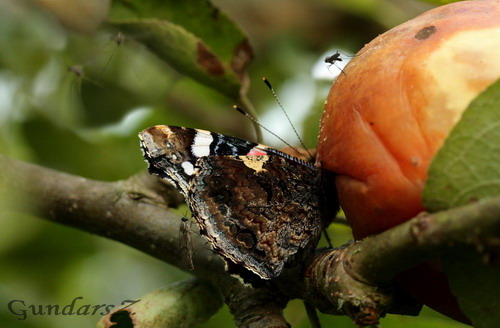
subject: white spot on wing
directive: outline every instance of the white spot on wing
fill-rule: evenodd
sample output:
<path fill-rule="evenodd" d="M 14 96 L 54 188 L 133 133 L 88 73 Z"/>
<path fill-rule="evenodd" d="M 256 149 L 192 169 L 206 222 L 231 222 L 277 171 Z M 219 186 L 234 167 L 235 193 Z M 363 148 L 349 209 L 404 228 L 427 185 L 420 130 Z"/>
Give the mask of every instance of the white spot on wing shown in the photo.
<path fill-rule="evenodd" d="M 208 156 L 210 153 L 210 145 L 211 145 L 213 141 L 213 137 L 212 136 L 209 132 L 201 131 L 197 131 L 195 136 L 194 141 L 191 147 L 192 153 L 197 157 L 201 157 Z"/>
<path fill-rule="evenodd" d="M 193 164 L 187 161 L 185 163 L 184 161 L 181 165 L 185 173 L 189 176 L 191 176 L 194 172 L 194 168 Z"/>

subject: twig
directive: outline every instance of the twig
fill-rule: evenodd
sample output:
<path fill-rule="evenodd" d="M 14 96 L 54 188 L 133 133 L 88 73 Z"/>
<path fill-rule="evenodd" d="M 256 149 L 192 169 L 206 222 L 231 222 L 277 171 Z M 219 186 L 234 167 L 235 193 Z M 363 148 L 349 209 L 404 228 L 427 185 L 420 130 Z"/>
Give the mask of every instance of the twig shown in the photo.
<path fill-rule="evenodd" d="M 492 241 L 497 240 L 500 233 L 500 197 L 479 201 L 475 203 L 446 211 L 432 214 L 422 214 L 407 222 L 379 234 L 336 250 L 324 250 L 317 255 L 309 267 L 304 292 L 307 300 L 326 313 L 349 315 L 360 326 L 378 324 L 378 319 L 389 313 L 416 315 L 419 311 L 419 305 L 390 282 L 396 275 L 413 266 L 439 257 L 444 254 L 458 250 L 464 245 L 471 246 L 479 251 L 499 254 L 500 245 Z"/>

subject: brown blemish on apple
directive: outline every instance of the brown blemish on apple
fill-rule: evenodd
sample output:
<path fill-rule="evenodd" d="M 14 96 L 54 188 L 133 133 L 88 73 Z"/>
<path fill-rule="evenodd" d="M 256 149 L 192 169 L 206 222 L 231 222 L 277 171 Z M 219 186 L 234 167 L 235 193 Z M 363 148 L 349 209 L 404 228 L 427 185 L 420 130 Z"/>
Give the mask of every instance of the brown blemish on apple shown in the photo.
<path fill-rule="evenodd" d="M 415 38 L 419 40 L 424 40 L 426 39 L 436 32 L 437 28 L 433 25 L 422 28 L 423 29 L 419 30 L 415 35 Z"/>

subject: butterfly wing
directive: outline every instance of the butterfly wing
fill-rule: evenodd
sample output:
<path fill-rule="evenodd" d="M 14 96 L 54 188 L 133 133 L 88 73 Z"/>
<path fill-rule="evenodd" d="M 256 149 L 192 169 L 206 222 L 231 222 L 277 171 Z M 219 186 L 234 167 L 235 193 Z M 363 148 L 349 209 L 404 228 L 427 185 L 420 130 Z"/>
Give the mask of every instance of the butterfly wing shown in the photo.
<path fill-rule="evenodd" d="M 322 214 L 319 206 L 321 194 L 318 170 L 302 161 L 272 148 L 247 141 L 206 131 L 172 126 L 155 126 L 145 130 L 139 134 L 145 158 L 149 165 L 149 171 L 174 184 L 185 197 L 203 234 L 208 238 L 215 250 L 236 265 L 240 265 L 264 279 L 270 279 L 279 275 L 286 263 L 291 263 L 310 253 L 315 247 L 319 239 L 322 228 Z"/>
<path fill-rule="evenodd" d="M 201 229 L 211 242 L 215 250 L 236 264 L 241 265 L 264 279 L 270 279 L 279 275 L 286 263 L 290 263 L 300 259 L 302 255 L 308 255 L 315 247 L 321 234 L 322 224 L 319 202 L 318 173 L 313 169 L 300 165 L 284 157 L 265 156 L 222 156 L 206 157 L 198 161 L 195 176 L 190 183 L 189 202 Z"/>
<path fill-rule="evenodd" d="M 229 137 L 203 130 L 172 126 L 158 125 L 146 129 L 139 134 L 144 157 L 149 166 L 149 172 L 169 181 L 187 198 L 188 197 L 189 181 L 193 175 L 196 163 L 200 158 L 215 155 L 223 155 L 246 154 L 259 145 L 251 142 L 236 138 Z"/>

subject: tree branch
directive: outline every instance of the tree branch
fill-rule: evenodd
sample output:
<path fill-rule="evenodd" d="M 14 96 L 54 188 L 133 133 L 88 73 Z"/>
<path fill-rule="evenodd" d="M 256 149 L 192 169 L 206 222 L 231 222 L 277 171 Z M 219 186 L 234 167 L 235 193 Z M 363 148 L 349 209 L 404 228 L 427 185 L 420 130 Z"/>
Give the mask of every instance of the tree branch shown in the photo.
<path fill-rule="evenodd" d="M 379 318 L 387 313 L 417 314 L 421 306 L 391 285 L 391 278 L 410 267 L 452 251 L 459 245 L 471 245 L 488 254 L 499 251 L 498 238 L 500 231 L 500 198 L 493 198 L 451 210 L 433 214 L 424 214 L 378 235 L 335 249 L 319 250 L 310 263 L 304 275 L 301 270 L 288 270 L 279 278 L 256 289 L 243 285 L 239 280 L 225 273 L 223 261 L 206 246 L 206 241 L 199 235 L 193 234 L 194 248 L 200 250 L 195 253 L 193 259 L 195 269 L 192 274 L 210 283 L 221 291 L 239 326 L 244 327 L 288 327 L 281 311 L 290 298 L 301 298 L 326 313 L 349 315 L 359 325 L 377 324 Z M 10 194 L 23 195 L 23 205 L 20 210 L 35 213 L 44 218 L 122 242 L 171 264 L 182 268 L 183 260 L 179 251 L 179 233 L 180 217 L 168 210 L 168 206 L 176 206 L 184 200 L 172 187 L 144 173 L 119 182 L 99 182 L 16 161 L 0 155 L 0 186 Z"/>
<path fill-rule="evenodd" d="M 198 325 L 206 321 L 217 311 L 222 307 L 222 299 L 217 297 L 220 292 L 211 285 L 197 279 L 188 279 L 188 280 L 177 282 L 149 293 L 141 297 L 140 301 L 134 300 L 128 300 L 122 303 L 123 305 L 102 318 L 97 324 L 97 328 L 124 327 L 189 327 Z"/>
<path fill-rule="evenodd" d="M 115 182 L 99 182 L 10 159 L 0 154 L 0 189 L 7 190 L 13 201 L 21 197 L 23 201 L 18 210 L 35 214 L 45 219 L 70 226 L 124 243 L 175 266 L 182 268 L 183 262 L 179 246 L 179 230 L 181 219 L 176 213 L 169 211 L 167 205 L 176 206 L 184 201 L 182 197 L 173 187 L 146 173 L 139 174 L 126 180 Z M 219 289 L 239 325 L 243 327 L 289 327 L 281 313 L 287 301 L 276 291 L 265 288 L 255 289 L 245 285 L 225 272 L 223 261 L 206 246 L 206 240 L 198 234 L 193 234 L 194 248 L 198 251 L 193 255 L 194 269 L 191 273 L 197 277 L 209 282 Z"/>
<path fill-rule="evenodd" d="M 335 314 L 347 314 L 359 325 L 378 324 L 378 319 L 388 313 L 416 315 L 419 311 L 419 305 L 391 284 L 391 280 L 398 274 L 418 264 L 438 258 L 463 246 L 471 246 L 486 255 L 486 259 L 497 258 L 500 251 L 498 240 L 500 233 L 500 197 L 477 201 L 472 204 L 433 214 L 423 213 L 409 221 L 379 234 L 351 244 L 337 250 L 319 252 L 309 267 L 306 277 L 305 292 L 314 305 L 324 312 Z"/>
<path fill-rule="evenodd" d="M 350 254 L 346 264 L 351 272 L 355 272 L 358 279 L 362 277 L 365 282 L 372 284 L 385 284 L 401 272 L 420 263 L 439 257 L 454 250 L 459 246 L 471 246 L 483 253 L 500 251 L 500 246 L 495 242 L 500 234 L 500 198 L 496 197 L 477 201 L 468 205 L 433 214 L 423 213 L 407 222 L 376 236 L 367 238 L 361 242 L 353 245 L 350 250 Z"/>

